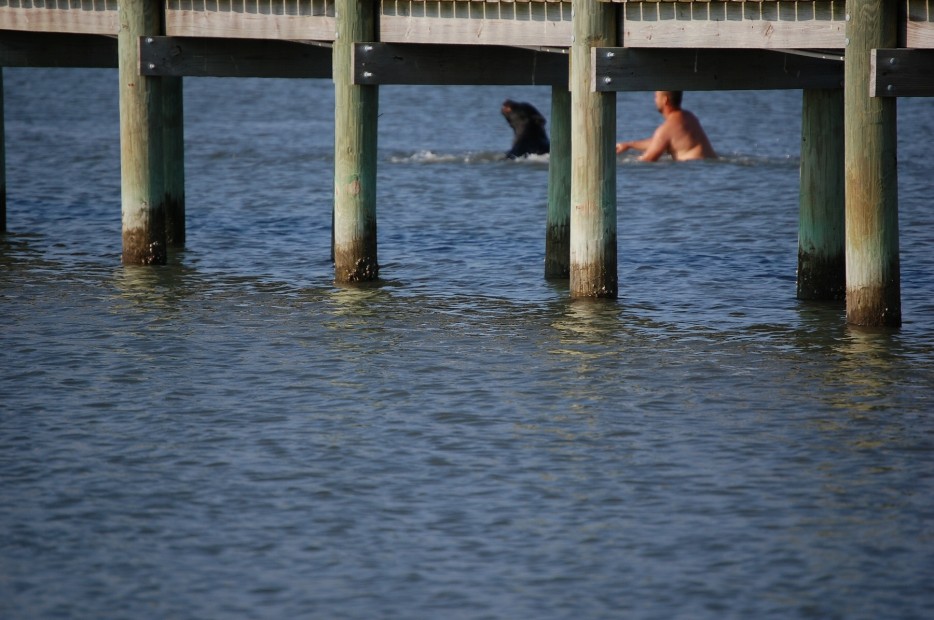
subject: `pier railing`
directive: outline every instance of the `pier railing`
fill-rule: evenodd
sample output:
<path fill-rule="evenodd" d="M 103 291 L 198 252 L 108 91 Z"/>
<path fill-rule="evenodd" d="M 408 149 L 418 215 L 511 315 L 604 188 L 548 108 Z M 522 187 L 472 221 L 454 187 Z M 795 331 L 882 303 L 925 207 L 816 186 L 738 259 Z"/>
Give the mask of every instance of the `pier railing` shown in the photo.
<path fill-rule="evenodd" d="M 377 278 L 375 227 L 375 140 L 377 86 L 384 84 L 540 84 L 552 86 L 552 147 L 545 275 L 571 278 L 571 296 L 616 296 L 616 199 L 613 149 L 615 92 L 633 90 L 801 89 L 804 93 L 798 297 L 847 299 L 847 319 L 858 324 L 900 323 L 895 152 L 895 101 L 898 96 L 934 96 L 934 0 L 332 0 L 0 0 L 0 66 L 120 67 L 121 84 L 140 81 L 142 88 L 121 90 L 121 98 L 136 98 L 121 115 L 123 176 L 142 180 L 142 187 L 124 185 L 124 262 L 162 262 L 165 245 L 184 241 L 184 193 L 166 189 L 184 176 L 181 170 L 162 179 L 160 157 L 180 159 L 181 77 L 189 76 L 332 78 L 336 91 L 336 142 L 351 158 L 335 162 L 335 279 L 350 281 Z M 164 145 L 155 137 L 167 125 L 177 126 L 179 136 L 166 131 Z M 127 150 L 145 143 L 145 154 Z M 5 206 L 0 212 L 0 228 L 6 225 Z"/>
<path fill-rule="evenodd" d="M 846 0 L 601 0 L 621 6 L 618 17 L 622 46 L 644 48 L 756 48 L 760 49 L 825 48 L 843 49 L 845 37 Z M 572 2 L 557 0 L 382 0 L 378 5 L 379 39 L 386 42 L 570 47 Z M 166 0 L 162 2 L 167 36 L 332 41 L 336 33 L 334 0 Z M 0 30 L 116 35 L 118 31 L 118 0 L 1 0 L 0 5 Z M 899 47 L 934 49 L 934 3 L 930 0 L 894 0 L 899 9 Z"/>

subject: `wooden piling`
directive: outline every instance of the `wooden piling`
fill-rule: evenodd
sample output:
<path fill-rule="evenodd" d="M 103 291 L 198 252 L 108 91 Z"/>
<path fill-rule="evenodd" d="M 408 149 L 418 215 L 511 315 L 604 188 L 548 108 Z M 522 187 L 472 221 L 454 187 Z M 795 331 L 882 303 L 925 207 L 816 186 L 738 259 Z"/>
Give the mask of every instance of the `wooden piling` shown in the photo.
<path fill-rule="evenodd" d="M 568 278 L 570 271 L 570 197 L 571 175 L 571 94 L 565 86 L 552 86 L 548 201 L 546 223 L 545 277 L 552 279 Z"/>
<path fill-rule="evenodd" d="M 843 137 L 844 97 L 842 89 L 807 89 L 803 90 L 802 109 L 798 246 L 797 297 L 803 300 L 843 300 L 845 293 L 845 240 L 844 229 L 845 211 L 844 188 L 844 141 Z"/>
<path fill-rule="evenodd" d="M 570 293 L 572 298 L 600 297 L 615 298 L 618 292 L 617 255 L 615 134 L 616 130 L 616 92 L 595 92 L 591 78 L 592 48 L 616 46 L 615 6 L 596 0 L 575 0 L 572 20 L 573 33 L 569 80 L 571 88 L 571 144 Z"/>
<path fill-rule="evenodd" d="M 378 86 L 353 85 L 353 44 L 357 42 L 371 42 L 376 40 L 376 4 L 374 0 L 336 0 L 337 36 L 333 46 L 333 78 L 335 86 L 335 156 L 333 249 L 336 282 L 355 282 L 378 279 L 376 200 L 376 169 L 378 98 Z"/>
<path fill-rule="evenodd" d="M 6 204 L 7 200 L 6 181 L 5 144 L 5 129 L 4 118 L 5 114 L 4 97 L 3 70 L 0 66 L 0 233 L 6 233 Z"/>
<path fill-rule="evenodd" d="M 164 150 L 165 218 L 166 240 L 170 247 L 184 247 L 186 234 L 185 219 L 184 131 L 183 108 L 183 77 L 162 77 L 163 101 L 163 142 Z"/>
<path fill-rule="evenodd" d="M 897 3 L 886 0 L 848 0 L 846 4 L 845 106 L 846 292 L 847 322 L 867 326 L 899 326 L 901 322 L 899 252 L 897 200 L 897 150 L 896 99 L 871 97 L 869 87 L 871 50 L 875 48 L 891 48 L 897 45 Z"/>
<path fill-rule="evenodd" d="M 139 70 L 139 53 L 140 37 L 158 35 L 161 21 L 160 14 L 162 3 L 157 0 L 123 0 L 118 5 L 119 32 L 118 39 L 121 163 L 122 234 L 123 241 L 122 260 L 124 264 L 165 264 L 166 258 L 164 167 L 162 125 L 162 97 L 161 78 L 142 76 Z"/>

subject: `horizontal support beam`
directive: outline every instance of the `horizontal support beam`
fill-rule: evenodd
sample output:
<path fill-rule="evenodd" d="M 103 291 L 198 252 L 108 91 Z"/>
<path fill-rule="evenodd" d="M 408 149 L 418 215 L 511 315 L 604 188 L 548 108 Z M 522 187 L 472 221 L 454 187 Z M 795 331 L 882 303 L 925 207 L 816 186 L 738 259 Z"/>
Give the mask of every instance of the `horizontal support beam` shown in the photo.
<path fill-rule="evenodd" d="M 140 42 L 140 74 L 152 76 L 314 78 L 330 78 L 332 74 L 331 50 L 326 46 L 300 42 L 269 40 L 171 37 L 141 37 Z"/>
<path fill-rule="evenodd" d="M 389 43 L 478 45 L 569 47 L 572 41 L 572 5 L 571 1 L 517 2 L 510 0 L 484 2 L 458 1 L 426 2 L 413 1 L 384 1 L 379 3 L 379 40 Z"/>
<path fill-rule="evenodd" d="M 70 0 L 66 2 L 58 2 L 54 0 L 4 0 L 0 6 L 0 29 L 46 33 L 91 34 L 117 36 L 120 28 L 117 2 L 110 0 Z"/>
<path fill-rule="evenodd" d="M 114 68 L 118 67 L 117 41 L 115 37 L 100 35 L 33 32 L 0 30 L 0 66 L 13 67 L 55 67 L 78 68 Z"/>
<path fill-rule="evenodd" d="M 465 45 L 366 43 L 354 46 L 354 83 L 370 85 L 389 84 L 420 85 L 545 85 L 568 86 L 568 55 L 563 52 L 542 51 L 524 48 L 486 45 L 469 46 Z"/>
<path fill-rule="evenodd" d="M 328 0 L 223 0 L 165 0 L 165 34 L 170 36 L 291 40 L 314 40 L 333 41 L 337 29 L 333 3 Z"/>
<path fill-rule="evenodd" d="M 627 47 L 648 48 L 694 48 L 780 49 L 843 48 L 845 44 L 845 0 L 765 1 L 704 0 L 699 2 L 675 1 L 626 2 L 621 7 L 623 14 L 622 39 Z"/>
<path fill-rule="evenodd" d="M 877 97 L 921 96 L 926 97 L 934 96 L 934 49 L 875 49 L 871 51 L 870 72 L 870 96 Z"/>
<path fill-rule="evenodd" d="M 594 48 L 594 90 L 599 91 L 706 90 L 759 90 L 782 89 L 839 88 L 843 85 L 843 62 L 804 55 L 766 50 L 662 49 Z"/>

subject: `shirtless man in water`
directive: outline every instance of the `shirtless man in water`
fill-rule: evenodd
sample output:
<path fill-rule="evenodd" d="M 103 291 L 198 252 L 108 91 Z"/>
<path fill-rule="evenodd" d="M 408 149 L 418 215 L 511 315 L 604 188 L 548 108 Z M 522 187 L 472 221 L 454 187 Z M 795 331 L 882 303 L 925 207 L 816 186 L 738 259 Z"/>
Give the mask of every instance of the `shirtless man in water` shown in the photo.
<path fill-rule="evenodd" d="M 617 143 L 616 148 L 617 155 L 631 148 L 645 152 L 637 159 L 641 161 L 656 161 L 666 152 L 675 160 L 680 161 L 710 158 L 716 158 L 716 154 L 697 117 L 692 113 L 681 108 L 682 91 L 655 91 L 655 105 L 665 119 L 650 138 L 634 141 Z"/>

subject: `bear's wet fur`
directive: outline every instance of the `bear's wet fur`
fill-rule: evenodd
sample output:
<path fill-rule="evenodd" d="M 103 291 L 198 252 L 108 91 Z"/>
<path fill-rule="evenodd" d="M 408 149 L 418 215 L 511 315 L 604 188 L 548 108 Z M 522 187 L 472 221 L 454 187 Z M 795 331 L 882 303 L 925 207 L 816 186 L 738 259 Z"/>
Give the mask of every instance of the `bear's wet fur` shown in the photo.
<path fill-rule="evenodd" d="M 539 155 L 550 153 L 550 143 L 545 129 L 546 121 L 543 115 L 531 104 L 508 99 L 503 103 L 501 112 L 514 132 L 514 138 L 511 149 L 506 153 L 506 158 L 513 159 L 533 154 Z"/>

